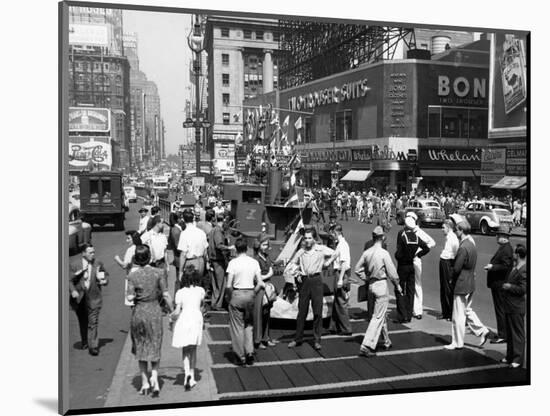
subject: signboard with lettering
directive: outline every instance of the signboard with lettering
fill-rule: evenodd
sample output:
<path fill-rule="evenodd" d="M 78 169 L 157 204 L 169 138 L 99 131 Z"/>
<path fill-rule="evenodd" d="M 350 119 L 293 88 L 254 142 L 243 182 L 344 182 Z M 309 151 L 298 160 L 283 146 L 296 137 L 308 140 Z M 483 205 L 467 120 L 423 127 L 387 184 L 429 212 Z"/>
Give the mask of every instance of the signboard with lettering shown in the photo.
<path fill-rule="evenodd" d="M 235 146 L 234 142 L 214 142 L 213 170 L 215 175 L 226 174 L 235 174 Z"/>
<path fill-rule="evenodd" d="M 105 108 L 69 107 L 69 131 L 74 132 L 110 132 L 111 114 L 109 109 Z"/>
<path fill-rule="evenodd" d="M 477 148 L 466 148 L 462 149 L 454 148 L 436 148 L 429 147 L 427 148 L 420 148 L 419 153 L 419 161 L 420 167 L 431 168 L 456 169 L 481 169 L 481 149 Z"/>
<path fill-rule="evenodd" d="M 506 175 L 513 176 L 527 176 L 527 148 L 508 148 L 506 151 Z"/>
<path fill-rule="evenodd" d="M 496 183 L 505 176 L 506 154 L 506 148 L 486 148 L 482 150 L 481 173 L 481 185 L 492 185 Z"/>
<path fill-rule="evenodd" d="M 83 45 L 104 46 L 104 47 L 108 46 L 108 29 L 107 25 L 80 24 L 72 23 L 69 26 L 69 45 Z"/>
<path fill-rule="evenodd" d="M 69 167 L 75 169 L 87 169 L 91 166 L 110 170 L 112 165 L 112 151 L 110 137 L 106 137 L 100 136 L 96 137 L 84 136 L 69 136 Z"/>
<path fill-rule="evenodd" d="M 383 91 L 382 91 L 384 103 L 384 135 L 391 136 L 405 136 L 412 137 L 416 136 L 415 111 L 412 104 L 414 99 L 413 91 L 416 80 L 412 65 L 394 64 L 387 63 L 384 67 Z"/>

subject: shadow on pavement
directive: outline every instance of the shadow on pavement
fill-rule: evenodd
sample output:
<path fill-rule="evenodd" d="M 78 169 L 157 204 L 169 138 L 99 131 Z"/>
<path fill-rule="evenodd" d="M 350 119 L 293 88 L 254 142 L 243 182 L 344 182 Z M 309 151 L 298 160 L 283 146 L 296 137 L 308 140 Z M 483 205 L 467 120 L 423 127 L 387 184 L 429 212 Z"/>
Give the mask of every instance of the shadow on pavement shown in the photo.
<path fill-rule="evenodd" d="M 58 408 L 58 400 L 54 398 L 42 398 L 36 399 L 35 397 L 34 402 L 40 405 L 46 409 L 51 411 L 57 414 Z"/>

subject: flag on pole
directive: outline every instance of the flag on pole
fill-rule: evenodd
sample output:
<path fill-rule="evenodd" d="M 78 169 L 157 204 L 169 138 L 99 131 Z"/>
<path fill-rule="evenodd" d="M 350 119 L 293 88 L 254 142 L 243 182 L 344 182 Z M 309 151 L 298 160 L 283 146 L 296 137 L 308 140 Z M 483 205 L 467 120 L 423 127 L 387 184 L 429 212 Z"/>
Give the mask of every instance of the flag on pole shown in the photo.
<path fill-rule="evenodd" d="M 298 202 L 298 195 L 299 194 L 295 193 L 285 202 L 284 206 L 286 207 L 295 202 Z"/>
<path fill-rule="evenodd" d="M 283 126 L 289 126 L 289 123 L 290 117 L 291 116 L 287 115 L 283 123 Z"/>
<path fill-rule="evenodd" d="M 301 129 L 302 127 L 302 120 L 301 115 L 297 120 L 294 125 L 297 130 Z"/>

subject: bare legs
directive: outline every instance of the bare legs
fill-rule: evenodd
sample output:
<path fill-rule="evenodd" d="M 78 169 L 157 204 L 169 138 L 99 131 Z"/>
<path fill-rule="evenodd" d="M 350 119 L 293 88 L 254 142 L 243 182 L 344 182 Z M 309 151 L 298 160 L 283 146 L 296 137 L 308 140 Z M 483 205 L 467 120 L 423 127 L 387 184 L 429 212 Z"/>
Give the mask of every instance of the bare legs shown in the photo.
<path fill-rule="evenodd" d="M 185 379 L 185 388 L 192 388 L 196 385 L 195 376 L 194 372 L 196 364 L 196 345 L 190 345 L 182 348 L 182 354 L 183 364 Z"/>
<path fill-rule="evenodd" d="M 140 394 L 144 395 L 148 394 L 149 389 L 150 387 L 149 383 L 147 369 L 148 371 L 148 362 L 146 361 L 139 361 L 139 368 L 141 376 L 142 382 L 140 392 Z"/>

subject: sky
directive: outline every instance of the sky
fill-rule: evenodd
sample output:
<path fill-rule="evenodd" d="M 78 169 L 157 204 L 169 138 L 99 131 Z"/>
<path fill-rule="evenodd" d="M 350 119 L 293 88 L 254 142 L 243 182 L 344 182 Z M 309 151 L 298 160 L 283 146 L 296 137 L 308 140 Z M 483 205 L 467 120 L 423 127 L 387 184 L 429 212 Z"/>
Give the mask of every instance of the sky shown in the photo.
<path fill-rule="evenodd" d="M 182 126 L 184 115 L 185 99 L 189 97 L 189 67 L 191 52 L 187 43 L 187 37 L 189 33 L 191 24 L 191 16 L 187 14 L 151 12 L 147 11 L 123 11 L 123 25 L 124 32 L 138 32 L 138 50 L 140 70 L 146 74 L 147 79 L 156 83 L 160 98 L 161 116 L 164 120 L 166 132 L 165 137 L 166 155 L 177 154 L 179 145 L 184 143 L 185 131 Z"/>

